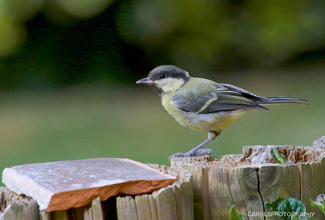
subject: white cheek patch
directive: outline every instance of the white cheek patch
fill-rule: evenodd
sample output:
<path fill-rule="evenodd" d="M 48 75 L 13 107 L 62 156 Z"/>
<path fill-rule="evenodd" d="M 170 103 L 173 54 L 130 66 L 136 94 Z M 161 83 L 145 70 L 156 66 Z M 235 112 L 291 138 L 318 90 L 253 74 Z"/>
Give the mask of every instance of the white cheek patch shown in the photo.
<path fill-rule="evenodd" d="M 164 93 L 166 93 L 170 91 L 176 90 L 177 89 L 183 85 L 185 81 L 183 79 L 169 78 L 165 78 L 155 82 L 161 88 Z"/>

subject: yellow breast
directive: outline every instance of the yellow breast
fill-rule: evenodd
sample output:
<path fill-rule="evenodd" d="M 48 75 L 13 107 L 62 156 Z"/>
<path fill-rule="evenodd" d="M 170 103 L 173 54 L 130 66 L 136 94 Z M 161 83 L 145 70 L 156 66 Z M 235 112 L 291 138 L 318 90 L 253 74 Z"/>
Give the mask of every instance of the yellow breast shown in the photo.
<path fill-rule="evenodd" d="M 192 112 L 186 112 L 178 110 L 173 100 L 173 95 L 167 94 L 162 97 L 162 104 L 165 110 L 178 122 L 183 126 L 192 129 L 196 130 L 219 131 L 223 130 L 226 127 L 232 122 L 240 118 L 246 111 L 242 110 L 229 111 L 221 112 L 206 114 L 200 114 Z"/>

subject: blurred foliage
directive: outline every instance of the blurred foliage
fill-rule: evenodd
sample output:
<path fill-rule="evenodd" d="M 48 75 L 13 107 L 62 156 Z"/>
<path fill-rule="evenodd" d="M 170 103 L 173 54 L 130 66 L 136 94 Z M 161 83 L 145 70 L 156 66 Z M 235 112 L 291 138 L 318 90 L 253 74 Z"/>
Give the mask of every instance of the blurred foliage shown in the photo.
<path fill-rule="evenodd" d="M 163 64 L 174 64 L 189 70 L 207 75 L 217 72 L 227 72 L 246 69 L 274 69 L 293 64 L 324 64 L 325 50 L 325 2 L 321 0 L 270 0 L 195 0 L 191 1 L 157 0 L 81 0 L 0 0 L 0 89 L 39 88 L 56 88 L 78 83 L 115 82 L 133 82 L 144 75 L 153 67 Z"/>

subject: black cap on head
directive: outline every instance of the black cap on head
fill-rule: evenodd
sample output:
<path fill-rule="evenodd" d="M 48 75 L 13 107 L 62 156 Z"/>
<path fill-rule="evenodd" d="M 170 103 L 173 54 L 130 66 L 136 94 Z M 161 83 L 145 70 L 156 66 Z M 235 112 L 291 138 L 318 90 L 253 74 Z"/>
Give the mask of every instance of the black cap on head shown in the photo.
<path fill-rule="evenodd" d="M 159 66 L 150 71 L 149 76 L 152 80 L 159 80 L 165 78 L 180 78 L 184 80 L 184 81 L 188 81 L 189 80 L 189 76 L 188 72 L 176 66 L 172 65 L 163 65 Z"/>

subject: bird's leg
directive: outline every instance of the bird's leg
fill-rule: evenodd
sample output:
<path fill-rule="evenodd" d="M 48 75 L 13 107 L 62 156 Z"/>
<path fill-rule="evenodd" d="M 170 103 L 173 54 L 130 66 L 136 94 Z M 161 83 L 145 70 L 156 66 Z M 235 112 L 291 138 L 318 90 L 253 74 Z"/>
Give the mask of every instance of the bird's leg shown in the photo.
<path fill-rule="evenodd" d="M 173 157 L 182 157 L 191 156 L 195 155 L 197 151 L 201 149 L 206 145 L 211 142 L 219 135 L 220 135 L 221 131 L 209 131 L 208 136 L 208 138 L 203 142 L 196 147 L 189 151 L 185 153 L 177 153 L 172 155 L 167 159 L 169 160 Z"/>

